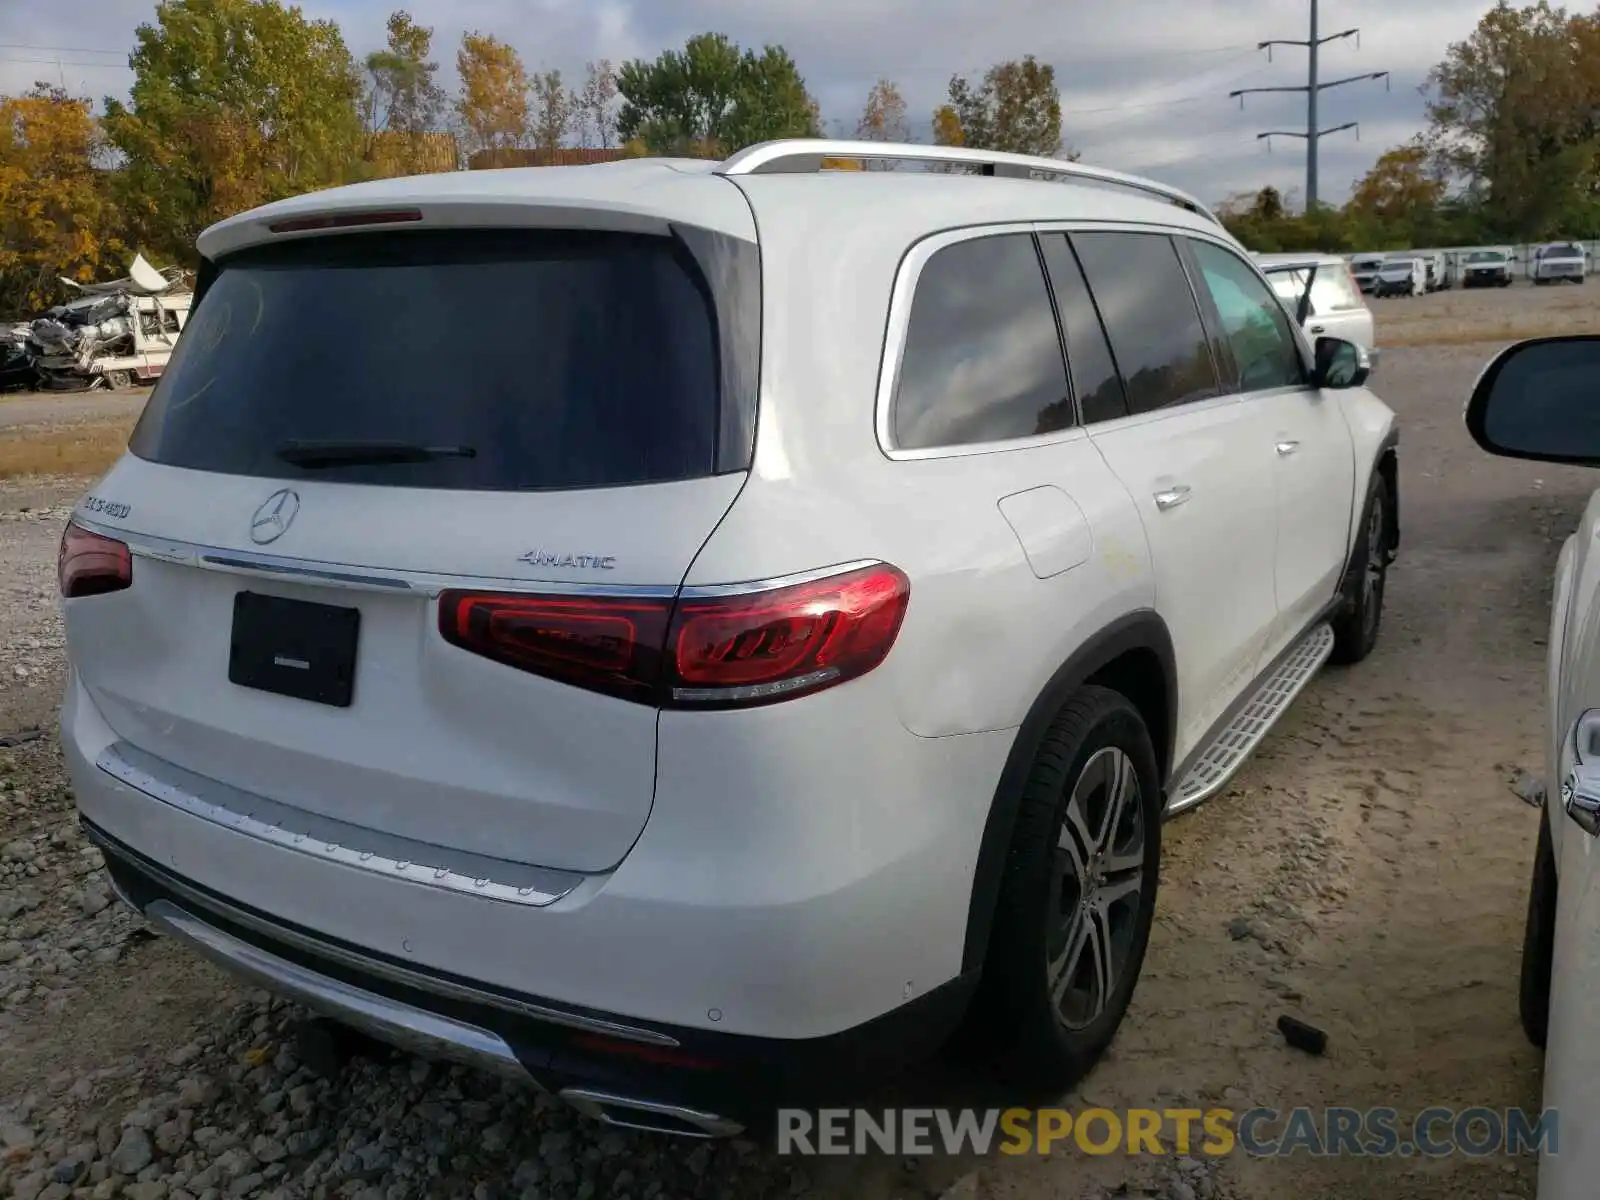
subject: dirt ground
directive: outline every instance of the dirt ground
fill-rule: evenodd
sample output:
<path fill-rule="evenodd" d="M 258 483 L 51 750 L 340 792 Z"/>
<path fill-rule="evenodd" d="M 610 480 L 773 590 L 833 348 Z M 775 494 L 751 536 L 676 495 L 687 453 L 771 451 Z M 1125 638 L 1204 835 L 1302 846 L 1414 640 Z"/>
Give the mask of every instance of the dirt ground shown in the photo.
<path fill-rule="evenodd" d="M 1131 1012 L 1109 1057 L 1065 1103 L 1072 1107 L 1391 1106 L 1410 1116 L 1427 1107 L 1539 1107 L 1540 1060 L 1517 1026 L 1516 983 L 1524 900 L 1538 814 L 1515 799 L 1507 783 L 1518 766 L 1538 771 L 1550 570 L 1598 476 L 1483 456 L 1465 435 L 1460 414 L 1475 377 L 1507 331 L 1600 332 L 1600 289 L 1521 287 L 1374 303 L 1384 358 L 1371 386 L 1399 412 L 1403 543 L 1390 583 L 1380 647 L 1366 663 L 1320 676 L 1224 795 L 1167 825 L 1161 895 L 1152 944 Z M 1235 1154 L 1181 1180 L 1170 1161 L 1089 1156 L 1067 1148 L 1052 1155 L 980 1161 L 865 1159 L 808 1164 L 799 1176 L 766 1161 L 711 1195 L 1048 1198 L 1148 1195 L 1255 1200 L 1503 1200 L 1534 1195 L 1533 1158 L 1255 1159 Z M 0 1102 L 50 1091 L 53 1081 L 161 1063 L 217 1025 L 244 993 L 167 942 L 153 942 L 74 975 L 68 1004 L 12 1003 L 0 1012 Z M 0 755 L 0 844 L 37 827 L 40 796 L 57 824 L 70 817 L 51 734 L 63 671 L 52 567 L 60 525 L 84 480 L 14 479 L 0 487 L 0 736 L 40 726 L 46 735 Z M 890 1089 L 879 1103 L 995 1103 L 981 1086 L 933 1065 Z M 1327 1055 L 1317 1059 L 1286 1047 L 1274 1023 L 1287 1012 L 1328 1031 Z M 38 435 L 38 401 L 0 401 L 0 442 Z M 29 404 L 30 419 L 5 427 L 6 410 Z M 7 806 L 5 788 L 31 796 L 31 807 Z"/>

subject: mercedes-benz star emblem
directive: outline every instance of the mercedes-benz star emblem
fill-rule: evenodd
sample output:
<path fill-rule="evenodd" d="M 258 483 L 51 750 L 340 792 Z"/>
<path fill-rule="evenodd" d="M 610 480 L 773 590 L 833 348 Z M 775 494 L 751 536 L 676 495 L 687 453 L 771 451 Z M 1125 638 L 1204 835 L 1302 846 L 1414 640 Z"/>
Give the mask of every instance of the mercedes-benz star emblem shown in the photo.
<path fill-rule="evenodd" d="M 273 493 L 253 514 L 250 526 L 250 537 L 256 544 L 267 544 L 276 540 L 286 532 L 297 514 L 300 504 L 298 494 L 293 490 L 285 488 Z"/>

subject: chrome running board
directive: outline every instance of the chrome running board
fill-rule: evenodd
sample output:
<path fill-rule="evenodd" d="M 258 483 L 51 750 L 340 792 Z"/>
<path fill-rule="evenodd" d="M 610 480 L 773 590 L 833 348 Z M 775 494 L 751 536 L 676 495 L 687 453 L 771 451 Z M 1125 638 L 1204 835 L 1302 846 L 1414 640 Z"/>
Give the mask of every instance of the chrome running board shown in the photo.
<path fill-rule="evenodd" d="M 1276 665 L 1236 715 L 1218 731 L 1171 793 L 1166 811 L 1168 816 L 1191 808 L 1216 794 L 1228 783 L 1331 655 L 1336 640 L 1330 624 L 1317 625 Z"/>

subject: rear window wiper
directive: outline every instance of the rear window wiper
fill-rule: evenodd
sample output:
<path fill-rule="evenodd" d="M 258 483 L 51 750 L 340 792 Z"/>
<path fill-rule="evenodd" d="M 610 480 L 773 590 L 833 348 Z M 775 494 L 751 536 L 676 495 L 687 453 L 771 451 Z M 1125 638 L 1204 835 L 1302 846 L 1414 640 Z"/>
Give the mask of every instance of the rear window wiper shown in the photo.
<path fill-rule="evenodd" d="M 423 463 L 448 458 L 472 458 L 476 456 L 475 447 L 460 445 L 429 446 L 402 442 L 374 441 L 324 441 L 292 440 L 279 445 L 274 452 L 276 457 L 292 465 L 308 469 L 333 468 L 346 466 Z"/>

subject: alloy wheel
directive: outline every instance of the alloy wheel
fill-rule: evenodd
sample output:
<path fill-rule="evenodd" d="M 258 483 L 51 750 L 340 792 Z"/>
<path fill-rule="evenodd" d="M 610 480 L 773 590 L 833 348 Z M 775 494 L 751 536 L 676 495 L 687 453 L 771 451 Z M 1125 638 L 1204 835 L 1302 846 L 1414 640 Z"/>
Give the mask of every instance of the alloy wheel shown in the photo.
<path fill-rule="evenodd" d="M 1122 749 L 1113 746 L 1099 749 L 1084 765 L 1068 797 L 1054 856 L 1053 900 L 1057 907 L 1047 950 L 1047 971 L 1052 1005 L 1061 1024 L 1074 1031 L 1086 1028 L 1106 1011 L 1124 973 L 1135 938 L 1143 886 L 1146 833 L 1140 783 L 1132 761 Z"/>

